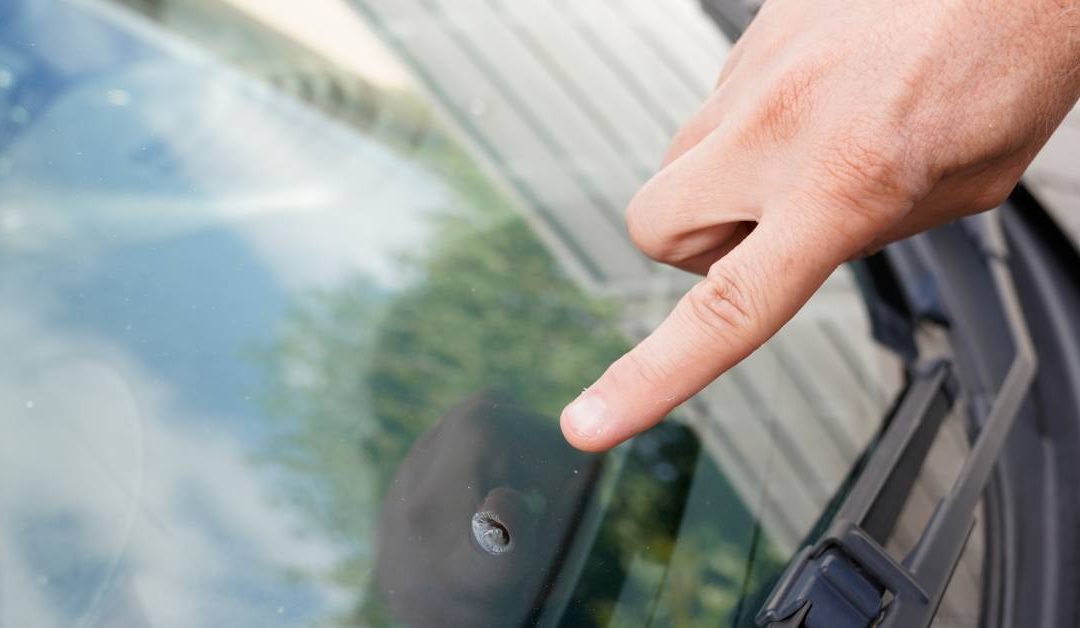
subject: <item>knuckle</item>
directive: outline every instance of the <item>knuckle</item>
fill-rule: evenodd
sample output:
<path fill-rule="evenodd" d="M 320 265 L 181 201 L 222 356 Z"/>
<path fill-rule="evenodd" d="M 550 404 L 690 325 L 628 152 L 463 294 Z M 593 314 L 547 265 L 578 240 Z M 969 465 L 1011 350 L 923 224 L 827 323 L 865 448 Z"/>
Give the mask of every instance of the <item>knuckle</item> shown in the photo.
<path fill-rule="evenodd" d="M 665 230 L 655 211 L 650 209 L 649 197 L 655 185 L 655 177 L 643 187 L 628 205 L 625 214 L 626 226 L 629 238 L 636 248 L 652 260 L 660 262 L 671 262 L 676 246 L 675 240 Z"/>
<path fill-rule="evenodd" d="M 994 178 L 985 185 L 975 196 L 972 203 L 972 211 L 977 212 L 984 211 L 996 207 L 1005 201 L 1016 187 L 1016 178 L 1007 175 Z"/>
<path fill-rule="evenodd" d="M 862 239 L 895 221 L 930 189 L 929 177 L 911 166 L 910 148 L 902 137 L 885 128 L 875 130 L 843 132 L 820 152 L 821 176 L 811 184 L 814 188 L 808 196 L 817 199 L 822 207 L 843 210 L 834 214 L 842 219 L 837 226 L 840 231 L 857 240 Z"/>
<path fill-rule="evenodd" d="M 812 108 L 815 90 L 821 74 L 821 68 L 807 66 L 784 70 L 777 79 L 772 82 L 763 95 L 749 128 L 754 133 L 766 132 L 773 138 L 779 140 L 791 140 L 804 125 Z"/>
<path fill-rule="evenodd" d="M 635 247 L 652 260 L 662 262 L 666 260 L 670 247 L 663 237 L 659 235 L 647 219 L 643 218 L 638 212 L 633 211 L 633 202 L 627 211 L 626 220 L 628 235 Z"/>
<path fill-rule="evenodd" d="M 754 300 L 741 285 L 737 278 L 719 266 L 714 266 L 702 281 L 695 285 L 686 297 L 687 310 L 693 323 L 717 339 L 728 339 L 749 334 L 752 330 L 756 318 L 755 313 Z"/>
<path fill-rule="evenodd" d="M 909 200 L 917 195 L 915 180 L 908 165 L 906 144 L 887 129 L 849 133 L 846 140 L 837 140 L 826 156 L 826 166 L 836 188 L 861 198 L 883 198 Z"/>

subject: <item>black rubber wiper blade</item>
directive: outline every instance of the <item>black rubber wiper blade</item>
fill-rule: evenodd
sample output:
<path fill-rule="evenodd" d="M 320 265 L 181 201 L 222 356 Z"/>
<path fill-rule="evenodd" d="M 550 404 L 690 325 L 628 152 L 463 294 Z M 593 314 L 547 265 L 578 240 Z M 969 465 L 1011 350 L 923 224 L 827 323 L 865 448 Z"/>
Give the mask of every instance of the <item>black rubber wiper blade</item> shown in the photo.
<path fill-rule="evenodd" d="M 883 628 L 925 628 L 931 623 L 974 524 L 974 511 L 1034 378 L 1037 361 L 1008 268 L 1005 243 L 996 215 L 982 217 L 980 236 L 1010 332 L 1016 355 L 984 418 L 980 432 L 949 493 L 938 504 L 913 549 L 900 564 L 883 549 L 933 441 L 956 396 L 956 384 L 948 361 L 920 364 L 901 403 L 829 528 L 815 544 L 795 556 L 755 621 L 770 628 L 860 628 L 874 625 Z"/>

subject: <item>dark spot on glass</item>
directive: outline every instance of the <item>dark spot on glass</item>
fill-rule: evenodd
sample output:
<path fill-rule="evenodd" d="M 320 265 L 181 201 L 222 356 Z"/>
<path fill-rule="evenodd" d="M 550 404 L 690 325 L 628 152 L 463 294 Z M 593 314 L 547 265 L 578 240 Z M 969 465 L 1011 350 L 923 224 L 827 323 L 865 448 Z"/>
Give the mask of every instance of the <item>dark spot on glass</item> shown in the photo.
<path fill-rule="evenodd" d="M 512 541 L 509 529 L 501 522 L 495 513 L 488 511 L 475 513 L 472 519 L 472 530 L 474 538 L 480 547 L 489 554 L 498 555 L 508 552 L 512 547 Z"/>

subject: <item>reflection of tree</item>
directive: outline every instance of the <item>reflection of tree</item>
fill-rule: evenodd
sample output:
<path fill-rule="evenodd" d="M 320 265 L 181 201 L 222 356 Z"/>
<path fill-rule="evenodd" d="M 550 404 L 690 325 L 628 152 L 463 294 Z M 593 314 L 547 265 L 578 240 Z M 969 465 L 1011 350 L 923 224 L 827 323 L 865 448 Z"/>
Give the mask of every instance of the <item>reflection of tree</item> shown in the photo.
<path fill-rule="evenodd" d="M 333 536 L 356 547 L 334 576 L 335 581 L 355 590 L 366 585 L 370 548 L 359 546 L 370 538 L 380 496 L 411 444 L 449 408 L 474 391 L 495 388 L 510 394 L 524 404 L 551 417 L 626 346 L 611 322 L 611 309 L 586 297 L 564 276 L 523 222 L 504 212 L 475 210 L 468 217 L 447 215 L 439 219 L 439 237 L 431 249 L 402 262 L 415 274 L 405 288 L 392 294 L 360 279 L 332 292 L 317 294 L 293 310 L 268 358 L 272 359 L 272 412 L 281 426 L 270 456 L 294 484 L 289 496 Z M 369 603 L 364 612 L 365 623 L 374 623 L 379 612 Z"/>
<path fill-rule="evenodd" d="M 473 391 L 490 388 L 506 391 L 525 405 L 551 417 L 626 346 L 614 329 L 603 306 L 588 300 L 558 273 L 549 257 L 520 221 L 502 221 L 478 230 L 448 219 L 442 227 L 444 236 L 428 262 L 422 263 L 423 277 L 415 287 L 402 294 L 388 307 L 373 355 L 370 384 L 378 392 L 373 401 L 381 439 L 367 440 L 367 455 L 395 462 L 420 431 L 433 423 L 439 413 Z"/>
<path fill-rule="evenodd" d="M 752 626 L 757 602 L 740 604 L 745 595 L 766 591 L 785 561 L 759 533 L 756 521 L 711 459 L 699 456 L 700 444 L 692 431 L 674 422 L 660 424 L 634 440 L 606 507 L 603 520 L 563 619 L 565 626 L 605 626 L 625 623 L 685 627 Z"/>
<path fill-rule="evenodd" d="M 466 166 L 449 157 L 434 164 L 456 182 L 470 209 L 441 215 L 432 247 L 402 260 L 411 279 L 393 292 L 361 278 L 329 292 L 315 294 L 294 309 L 268 356 L 272 365 L 272 411 L 280 428 L 269 457 L 292 484 L 291 498 L 325 532 L 350 548 L 330 578 L 351 591 L 370 591 L 371 540 L 380 502 L 394 471 L 416 439 L 448 409 L 477 390 L 498 389 L 515 397 L 520 403 L 550 417 L 627 346 L 615 327 L 610 306 L 585 297 L 564 275 L 522 221 L 500 206 L 499 197 Z M 670 426 L 652 431 L 632 449 L 585 572 L 567 619 L 572 623 L 605 625 L 619 602 L 679 625 L 697 625 L 732 616 L 741 594 L 759 587 L 780 565 L 763 540 L 756 559 L 762 564 L 747 572 L 749 530 L 754 521 L 710 461 L 698 461 L 696 440 L 687 429 Z M 680 523 L 690 480 L 705 481 L 722 517 Z M 347 624 L 394 625 L 375 594 L 366 592 Z M 656 582 L 636 582 L 635 561 L 661 566 L 665 597 L 655 605 Z M 679 568 L 663 570 L 674 559 Z"/>
<path fill-rule="evenodd" d="M 353 591 L 368 591 L 373 523 L 392 474 L 418 436 L 436 422 L 441 414 L 474 391 L 495 388 L 509 393 L 525 405 L 551 417 L 626 346 L 612 324 L 612 310 L 586 297 L 567 280 L 524 223 L 497 211 L 476 211 L 467 217 L 446 215 L 440 219 L 440 236 L 432 248 L 403 262 L 414 274 L 406 287 L 392 293 L 360 279 L 332 292 L 316 294 L 294 310 L 271 353 L 273 409 L 281 428 L 273 449 L 273 461 L 295 484 L 291 497 L 326 532 L 352 548 L 331 576 L 334 582 Z M 709 460 L 698 461 L 696 440 L 687 429 L 671 426 L 652 431 L 632 449 L 582 581 L 568 619 L 604 626 L 618 601 L 632 603 L 680 625 L 715 624 L 718 618 L 731 617 L 741 593 L 755 588 L 779 566 L 763 541 L 758 555 L 764 566 L 748 575 L 746 533 L 754 521 Z M 679 525 L 690 479 L 705 481 L 722 517 Z M 678 568 L 665 572 L 663 603 L 651 607 L 656 583 L 635 583 L 634 560 L 662 566 L 677 558 Z M 375 595 L 368 594 L 347 623 L 393 625 Z M 622 594 L 627 586 L 639 591 L 634 597 Z"/>
<path fill-rule="evenodd" d="M 583 296 L 561 273 L 558 266 L 473 164 L 434 124 L 433 112 L 415 92 L 378 89 L 229 6 L 215 1 L 120 0 L 194 40 L 248 74 L 325 112 L 402 155 L 416 159 L 455 195 L 458 207 L 439 218 L 439 236 L 432 249 L 414 253 L 403 265 L 413 272 L 409 283 L 391 290 L 363 278 L 309 297 L 293 309 L 274 345 L 262 354 L 268 366 L 267 403 L 277 424 L 264 458 L 278 471 L 289 502 L 309 517 L 311 529 L 343 544 L 343 558 L 328 578 L 349 591 L 368 591 L 374 521 L 391 475 L 417 437 L 460 400 L 479 390 L 497 389 L 550 418 L 625 348 L 608 306 Z M 765 546 L 759 554 L 764 567 L 748 572 L 745 528 L 753 521 L 711 462 L 698 459 L 698 444 L 688 430 L 669 424 L 640 439 L 630 453 L 580 585 L 566 621 L 605 624 L 618 604 L 629 604 L 629 613 L 673 625 L 715 625 L 731 614 L 742 592 L 757 587 L 778 565 Z M 690 486 L 704 481 L 725 518 L 681 521 Z M 366 595 L 345 623 L 368 625 L 392 624 L 374 596 Z M 634 572 L 635 564 L 654 565 L 663 573 L 663 601 L 653 603 L 658 590 L 649 570 Z"/>
<path fill-rule="evenodd" d="M 723 625 L 750 628 L 754 626 L 753 618 L 787 561 L 764 536 L 755 515 L 746 510 L 730 485 L 711 461 L 699 463 L 694 471 L 694 483 L 708 488 L 706 495 L 692 494 L 697 511 L 678 532 L 678 547 L 671 559 L 671 566 L 667 573 L 665 596 L 656 613 L 658 624 L 681 626 L 690 628 Z"/>
<path fill-rule="evenodd" d="M 277 429 L 265 457 L 280 473 L 290 503 L 309 516 L 314 529 L 340 542 L 345 549 L 329 580 L 358 595 L 358 605 L 341 623 L 378 626 L 396 624 L 382 606 L 370 581 L 374 529 L 383 496 L 396 468 L 416 439 L 459 401 L 478 391 L 496 389 L 550 418 L 628 346 L 615 327 L 613 307 L 585 296 L 562 272 L 555 261 L 467 155 L 418 115 L 402 121 L 391 109 L 388 121 L 371 131 L 386 145 L 418 161 L 453 193 L 458 207 L 437 217 L 430 249 L 409 252 L 401 262 L 409 281 L 389 289 L 359 277 L 332 290 L 313 294 L 293 308 L 273 346 L 262 354 L 269 367 L 267 403 Z M 639 590 L 632 612 L 658 611 L 668 621 L 714 624 L 730 614 L 741 593 L 748 547 L 725 527 L 705 521 L 691 527 L 679 524 L 692 475 L 709 466 L 719 507 L 745 522 L 752 519 L 710 462 L 697 462 L 698 442 L 686 428 L 670 426 L 657 429 L 633 448 L 608 512 L 580 590 L 573 593 L 585 615 L 568 610 L 567 622 L 604 625 L 616 605 L 634 597 L 622 596 L 622 584 Z M 649 607 L 656 590 L 635 582 L 632 563 L 638 557 L 659 566 L 675 558 L 676 538 L 681 547 L 692 548 L 693 560 L 680 562 L 680 571 L 666 573 L 664 603 Z M 643 449 L 658 439 L 662 443 L 652 454 Z"/>

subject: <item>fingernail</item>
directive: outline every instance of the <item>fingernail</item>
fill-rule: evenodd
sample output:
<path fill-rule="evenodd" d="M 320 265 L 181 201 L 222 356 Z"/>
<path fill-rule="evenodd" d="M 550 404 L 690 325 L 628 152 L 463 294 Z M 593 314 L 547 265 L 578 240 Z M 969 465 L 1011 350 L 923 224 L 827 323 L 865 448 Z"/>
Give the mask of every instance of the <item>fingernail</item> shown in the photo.
<path fill-rule="evenodd" d="M 595 394 L 586 392 L 571 404 L 568 409 L 568 418 L 570 429 L 578 436 L 585 439 L 595 439 L 603 430 L 605 419 L 605 405 L 602 399 Z"/>

